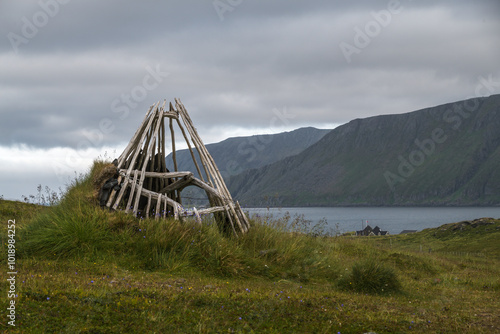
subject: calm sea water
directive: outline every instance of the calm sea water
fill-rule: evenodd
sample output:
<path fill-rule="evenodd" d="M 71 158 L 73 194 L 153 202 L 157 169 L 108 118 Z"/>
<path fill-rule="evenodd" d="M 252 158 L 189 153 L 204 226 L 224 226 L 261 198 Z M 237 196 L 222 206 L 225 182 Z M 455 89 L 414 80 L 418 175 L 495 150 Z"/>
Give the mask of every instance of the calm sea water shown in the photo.
<path fill-rule="evenodd" d="M 361 230 L 367 223 L 372 227 L 378 226 L 383 230 L 387 230 L 391 234 L 397 234 L 404 230 L 422 230 L 426 228 L 430 228 L 437 227 L 444 224 L 485 217 L 500 218 L 500 207 L 473 208 L 465 207 L 434 207 L 430 208 L 420 207 L 416 208 L 400 207 L 370 207 L 356 208 L 350 207 L 318 208 L 309 207 L 305 208 L 244 208 L 251 215 L 256 214 L 262 216 L 271 215 L 275 218 L 279 218 L 283 216 L 288 212 L 293 218 L 296 215 L 304 215 L 304 218 L 316 223 L 325 218 L 329 228 L 343 232 Z"/>

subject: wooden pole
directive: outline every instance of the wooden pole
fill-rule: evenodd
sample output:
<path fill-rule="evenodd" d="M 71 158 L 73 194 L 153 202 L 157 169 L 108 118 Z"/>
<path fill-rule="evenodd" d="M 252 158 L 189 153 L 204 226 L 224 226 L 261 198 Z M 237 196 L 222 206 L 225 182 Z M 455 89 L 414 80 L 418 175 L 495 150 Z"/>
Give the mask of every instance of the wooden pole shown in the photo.
<path fill-rule="evenodd" d="M 193 207 L 193 211 L 195 218 L 199 225 L 203 224 L 202 223 L 201 217 L 196 208 L 197 207 Z"/>
<path fill-rule="evenodd" d="M 168 201 L 164 200 L 163 214 L 164 218 L 167 218 L 168 217 L 167 206 L 167 202 Z"/>
<path fill-rule="evenodd" d="M 210 170 L 212 178 L 213 178 L 216 185 L 230 209 L 230 213 L 228 217 L 232 223 L 232 217 L 236 222 L 236 223 L 242 232 L 246 232 L 247 227 L 242 225 L 234 207 L 231 196 L 213 159 L 206 148 L 198 134 L 185 108 L 178 98 L 176 98 L 177 108 L 195 145 L 200 155 L 205 171 Z"/>
<path fill-rule="evenodd" d="M 174 171 L 176 172 L 178 171 L 178 167 L 176 157 L 175 138 L 175 136 L 173 126 L 173 121 L 171 117 L 169 120 L 169 126 L 171 134 L 172 152 L 172 156 L 174 167 Z"/>
<path fill-rule="evenodd" d="M 207 182 L 212 185 L 210 174 L 208 170 L 205 158 L 201 150 L 197 136 L 197 134 L 191 122 L 189 122 L 189 117 L 187 113 L 182 104 L 178 99 L 175 99 L 177 108 L 186 128 L 197 151 L 201 162 L 207 177 Z M 192 157 L 194 162 L 197 163 L 193 153 Z M 189 141 L 186 136 L 186 141 L 189 142 Z M 203 180 L 203 176 L 199 178 Z M 201 176 L 201 171 L 199 175 Z"/>
<path fill-rule="evenodd" d="M 160 194 L 159 193 L 156 207 L 155 216 L 155 220 L 158 220 L 160 217 L 161 213 L 160 209 L 161 211 L 162 195 Z"/>
<path fill-rule="evenodd" d="M 122 167 L 126 159 L 129 155 L 130 150 L 132 150 L 135 143 L 136 145 L 137 143 L 137 139 L 139 138 L 139 134 L 141 134 L 144 130 L 145 125 L 147 124 L 146 121 L 148 120 L 148 116 L 153 108 L 152 104 L 146 114 L 144 119 L 129 143 L 118 159 L 118 168 Z"/>
<path fill-rule="evenodd" d="M 163 173 L 157 172 L 145 172 L 145 176 L 147 177 L 151 177 L 163 179 L 176 178 L 192 175 L 194 174 L 191 172 L 167 172 Z M 121 169 L 120 171 L 122 174 L 125 170 Z"/>
<path fill-rule="evenodd" d="M 127 204 L 125 211 L 126 213 L 133 208 L 132 207 L 132 202 L 137 184 L 138 171 L 136 169 L 134 172 L 134 177 L 131 186 L 131 188 Z M 134 213 L 135 215 L 135 212 Z"/>
<path fill-rule="evenodd" d="M 149 117 L 147 125 L 143 130 L 140 137 L 137 138 L 139 138 L 138 145 L 136 146 L 134 154 L 131 160 L 125 176 L 125 178 L 129 178 L 130 175 L 134 167 L 137 157 L 139 156 L 140 150 L 147 134 L 147 129 L 150 128 L 153 121 L 154 117 L 152 117 L 153 110 L 154 110 L 158 107 L 159 103 L 159 102 L 150 109 L 150 113 L 148 113 Z M 117 209 L 122 197 L 123 196 L 125 191 L 125 187 L 122 187 L 121 191 L 117 197 L 113 206 L 113 209 Z"/>
<path fill-rule="evenodd" d="M 151 194 L 149 194 L 148 199 L 148 200 L 146 208 L 146 213 L 145 217 L 148 218 L 149 218 L 149 215 L 151 203 Z"/>
<path fill-rule="evenodd" d="M 156 143 L 158 134 L 153 134 L 154 137 L 155 135 L 155 139 L 152 146 L 152 151 L 150 156 L 148 157 L 146 157 L 146 163 L 150 165 L 149 167 L 149 171 L 151 172 L 155 172 L 155 167 L 156 161 L 155 157 L 156 149 Z M 146 188 L 154 191 L 155 190 L 153 186 L 153 178 L 148 178 L 148 180 L 147 185 L 149 186 Z"/>
<path fill-rule="evenodd" d="M 178 170 L 178 166 L 176 156 L 175 134 L 174 131 L 172 118 L 169 118 L 169 127 L 171 135 L 172 155 L 173 162 L 174 166 L 174 171 L 177 172 Z M 173 196 L 180 204 L 181 202 L 180 191 L 176 190 L 173 192 Z"/>
<path fill-rule="evenodd" d="M 177 121 L 179 128 L 180 128 L 183 135 L 188 146 L 191 156 L 201 180 L 204 180 L 204 178 L 202 174 L 199 166 L 195 157 L 192 147 L 188 138 L 182 125 L 179 120 L 178 118 Z"/>
<path fill-rule="evenodd" d="M 171 199 L 166 196 L 162 196 L 168 203 L 168 204 L 177 209 L 178 212 L 182 211 L 182 206 L 177 202 Z M 151 198 L 156 200 L 159 198 L 160 194 L 151 191 L 143 188 L 142 190 L 141 188 L 141 195 L 146 196 L 152 195 L 151 196 Z"/>
<path fill-rule="evenodd" d="M 165 117 L 162 117 L 162 121 L 160 133 L 161 133 L 161 157 L 160 155 L 161 163 L 160 172 L 166 172 L 167 168 L 166 167 L 166 162 L 165 141 Z M 159 189 L 163 188 L 166 184 L 165 185 L 166 181 L 167 180 L 161 179 L 159 185 Z"/>
<path fill-rule="evenodd" d="M 148 117 L 153 107 L 151 105 L 148 111 L 145 116 L 145 117 L 140 126 L 137 130 L 129 143 L 118 159 L 118 164 L 117 168 L 120 168 L 127 163 L 127 159 L 129 156 L 131 150 L 135 149 L 135 145 L 137 145 L 137 140 L 139 137 L 139 135 L 143 130 L 145 126 L 148 119 Z M 111 192 L 110 196 L 106 205 L 107 207 L 111 207 L 117 191 L 113 189 Z M 122 184 L 123 177 L 119 175 L 118 180 L 118 185 Z M 120 199 L 121 201 L 121 196 Z"/>
<path fill-rule="evenodd" d="M 145 176 L 146 165 L 143 165 L 142 168 L 141 173 L 141 177 L 139 181 L 138 187 L 139 187 L 138 191 L 138 195 L 135 200 L 134 209 L 135 212 L 138 208 L 140 197 L 142 193 L 143 184 Z M 151 117 L 156 119 L 156 121 L 155 128 L 153 132 L 154 134 L 158 133 L 161 124 L 161 120 L 162 114 L 160 114 L 160 109 L 156 108 L 156 116 Z M 151 156 L 152 146 L 155 144 L 156 136 L 152 136 L 152 142 L 148 147 L 148 149 L 145 155 L 146 157 Z"/>

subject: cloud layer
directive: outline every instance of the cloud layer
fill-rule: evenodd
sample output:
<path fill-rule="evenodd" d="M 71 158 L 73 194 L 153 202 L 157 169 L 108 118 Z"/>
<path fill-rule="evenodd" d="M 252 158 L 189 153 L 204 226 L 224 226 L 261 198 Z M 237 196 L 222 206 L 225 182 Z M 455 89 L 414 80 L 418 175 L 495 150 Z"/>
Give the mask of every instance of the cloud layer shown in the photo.
<path fill-rule="evenodd" d="M 500 81 L 498 62 L 500 58 L 500 4 L 496 1 L 358 1 L 354 4 L 343 1 L 322 0 L 307 2 L 295 0 L 263 1 L 133 1 L 125 0 L 99 1 L 39 0 L 35 1 L 5 1 L 0 4 L 0 118 L 0 145 L 6 154 L 32 153 L 26 147 L 48 153 L 56 147 L 77 152 L 91 149 L 102 151 L 103 146 L 121 148 L 130 138 L 150 105 L 159 100 L 180 97 L 188 110 L 205 142 L 213 142 L 239 134 L 275 132 L 306 126 L 332 127 L 355 118 L 392 113 L 400 113 L 474 96 L 480 77 Z M 277 123 L 276 112 L 285 111 L 291 116 Z M 11 190 L 2 178 L 0 194 Z M 1 157 L 3 165 L 16 163 Z"/>

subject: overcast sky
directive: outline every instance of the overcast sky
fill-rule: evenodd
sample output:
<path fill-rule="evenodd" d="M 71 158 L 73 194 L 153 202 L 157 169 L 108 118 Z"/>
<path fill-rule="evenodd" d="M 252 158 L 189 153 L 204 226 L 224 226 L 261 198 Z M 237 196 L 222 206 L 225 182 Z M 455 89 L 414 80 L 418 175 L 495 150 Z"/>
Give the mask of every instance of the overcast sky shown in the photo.
<path fill-rule="evenodd" d="M 181 98 L 205 143 L 217 142 L 232 136 L 282 132 L 306 126 L 332 128 L 356 118 L 407 112 L 472 97 L 500 93 L 500 0 L 471 1 L 459 0 L 441 1 L 407 0 L 375 1 L 221 0 L 144 1 L 119 0 L 0 0 L 0 195 L 13 199 L 35 193 L 38 183 L 56 189 L 63 186 L 75 172 L 85 172 L 94 158 L 105 153 L 111 158 L 117 157 L 135 132 L 150 105 L 159 100 Z"/>

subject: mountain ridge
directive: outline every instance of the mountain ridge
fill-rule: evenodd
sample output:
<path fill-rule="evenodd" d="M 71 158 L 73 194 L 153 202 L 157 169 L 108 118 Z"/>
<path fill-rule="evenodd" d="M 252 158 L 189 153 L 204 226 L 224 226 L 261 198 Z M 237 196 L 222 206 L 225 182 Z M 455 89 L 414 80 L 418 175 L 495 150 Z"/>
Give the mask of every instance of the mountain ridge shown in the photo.
<path fill-rule="evenodd" d="M 214 159 L 223 177 L 227 179 L 229 177 L 240 173 L 248 169 L 257 168 L 273 163 L 289 156 L 297 154 L 316 142 L 330 131 L 329 129 L 317 129 L 313 127 L 305 127 L 294 130 L 275 134 L 268 134 L 228 138 L 218 143 L 207 144 L 206 147 Z M 196 170 L 188 149 L 176 151 L 176 158 L 178 166 L 178 170 Z M 174 170 L 172 154 L 170 154 L 166 157 L 167 167 L 170 170 Z M 201 166 L 199 158 L 195 153 L 199 166 Z"/>
<path fill-rule="evenodd" d="M 228 186 L 234 197 L 245 205 L 262 206 L 378 206 L 497 205 L 500 201 L 500 173 L 497 167 L 500 161 L 500 94 L 487 97 L 464 100 L 402 114 L 376 116 L 353 120 L 333 130 L 302 152 L 258 169 L 248 170 L 229 179 Z"/>

